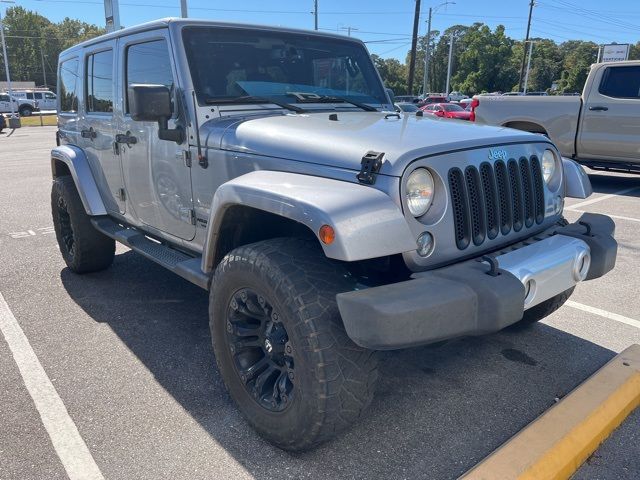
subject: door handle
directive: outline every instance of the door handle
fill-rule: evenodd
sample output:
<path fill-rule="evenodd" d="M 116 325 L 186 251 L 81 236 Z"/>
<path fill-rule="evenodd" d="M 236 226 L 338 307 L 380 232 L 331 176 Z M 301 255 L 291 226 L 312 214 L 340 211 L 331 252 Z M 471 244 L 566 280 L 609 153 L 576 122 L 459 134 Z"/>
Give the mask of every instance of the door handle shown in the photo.
<path fill-rule="evenodd" d="M 81 130 L 81 137 L 84 138 L 94 139 L 97 137 L 97 133 L 92 127 L 87 130 L 88 129 Z"/>
<path fill-rule="evenodd" d="M 125 144 L 128 146 L 132 145 L 137 143 L 137 138 L 134 136 L 132 136 L 130 131 L 127 131 L 126 134 L 117 134 L 115 138 L 116 143 Z"/>
<path fill-rule="evenodd" d="M 591 111 L 607 111 L 608 109 L 608 107 L 604 106 L 590 106 L 589 109 Z"/>

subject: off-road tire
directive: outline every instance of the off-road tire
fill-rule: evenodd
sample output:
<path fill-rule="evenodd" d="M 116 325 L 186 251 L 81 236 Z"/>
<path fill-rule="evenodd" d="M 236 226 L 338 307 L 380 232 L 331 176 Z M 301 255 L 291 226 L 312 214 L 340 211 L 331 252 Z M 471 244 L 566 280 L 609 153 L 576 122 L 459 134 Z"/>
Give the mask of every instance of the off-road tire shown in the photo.
<path fill-rule="evenodd" d="M 80 198 L 73 180 L 71 176 L 61 176 L 54 179 L 51 196 L 51 200 L 53 223 L 59 247 L 66 264 L 73 271 L 80 274 L 103 270 L 110 266 L 113 261 L 115 252 L 115 241 L 96 230 L 91 223 Z"/>
<path fill-rule="evenodd" d="M 348 427 L 362 416 L 372 399 L 378 374 L 375 352 L 357 346 L 347 336 L 339 314 L 335 298 L 336 294 L 353 289 L 354 281 L 342 266 L 326 258 L 316 242 L 297 238 L 276 238 L 237 248 L 226 255 L 216 269 L 211 288 L 209 312 L 213 346 L 219 370 L 230 394 L 249 423 L 260 435 L 281 448 L 292 451 L 306 450 L 330 439 Z M 232 329 L 227 320 L 234 296 L 244 288 L 251 288 L 260 293 L 272 305 L 286 330 L 292 349 L 292 359 L 295 374 L 291 398 L 283 411 L 273 412 L 264 407 L 249 392 L 249 387 L 242 381 L 228 343 L 227 329 Z"/>
<path fill-rule="evenodd" d="M 575 287 L 571 287 L 571 288 L 525 311 L 522 319 L 520 323 L 523 325 L 529 325 L 539 321 L 556 311 L 558 309 L 567 301 L 574 291 Z"/>
<path fill-rule="evenodd" d="M 29 106 L 20 106 L 18 110 L 19 115 L 22 117 L 26 117 L 31 116 L 33 112 L 33 108 Z"/>

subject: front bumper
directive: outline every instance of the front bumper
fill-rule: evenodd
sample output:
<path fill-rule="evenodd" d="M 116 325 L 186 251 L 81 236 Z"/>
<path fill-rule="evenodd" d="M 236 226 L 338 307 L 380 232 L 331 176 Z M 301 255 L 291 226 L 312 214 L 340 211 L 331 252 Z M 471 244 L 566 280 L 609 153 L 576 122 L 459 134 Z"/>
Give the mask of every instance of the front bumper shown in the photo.
<path fill-rule="evenodd" d="M 614 268 L 618 245 L 613 237 L 615 225 L 608 216 L 585 213 L 575 224 L 555 227 L 521 243 L 478 260 L 471 260 L 432 271 L 415 273 L 409 281 L 337 294 L 338 306 L 348 335 L 357 344 L 366 348 L 381 350 L 395 349 L 426 344 L 466 335 L 478 335 L 497 331 L 520 320 L 524 311 L 574 286 L 581 281 L 600 277 Z"/>

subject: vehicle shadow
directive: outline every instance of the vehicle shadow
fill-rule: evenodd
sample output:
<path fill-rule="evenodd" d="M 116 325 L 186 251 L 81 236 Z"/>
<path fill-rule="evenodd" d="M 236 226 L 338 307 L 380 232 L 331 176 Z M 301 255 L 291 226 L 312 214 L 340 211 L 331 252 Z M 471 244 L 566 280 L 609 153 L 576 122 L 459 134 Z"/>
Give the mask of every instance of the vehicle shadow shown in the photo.
<path fill-rule="evenodd" d="M 512 327 L 495 335 L 457 340 L 443 344 L 380 354 L 380 381 L 376 396 L 366 418 L 339 438 L 310 452 L 291 454 L 278 449 L 263 441 L 242 419 L 225 391 L 214 361 L 208 326 L 208 294 L 131 251 L 117 256 L 113 266 L 102 273 L 78 276 L 67 269 L 61 271 L 61 279 L 71 298 L 94 320 L 108 325 L 162 386 L 207 432 L 255 478 L 456 478 L 540 414 L 615 355 L 612 351 L 543 324 L 524 329 Z"/>
<path fill-rule="evenodd" d="M 595 173 L 589 169 L 585 169 L 591 182 L 594 193 L 601 193 L 605 194 L 616 193 L 617 195 L 635 197 L 640 197 L 640 174 L 626 174 L 608 175 L 599 173 Z M 618 192 L 623 191 L 623 193 Z"/>

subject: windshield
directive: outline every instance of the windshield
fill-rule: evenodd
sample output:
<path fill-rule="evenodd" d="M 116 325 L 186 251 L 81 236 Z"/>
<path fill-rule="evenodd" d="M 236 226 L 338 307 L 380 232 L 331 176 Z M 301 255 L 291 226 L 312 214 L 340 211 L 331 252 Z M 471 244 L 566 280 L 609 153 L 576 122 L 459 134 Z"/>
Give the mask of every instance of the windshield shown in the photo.
<path fill-rule="evenodd" d="M 323 96 L 340 97 L 357 102 L 377 105 L 387 103 L 386 96 L 366 49 L 357 42 L 305 34 L 237 28 L 207 27 L 191 27 L 183 29 L 183 37 L 192 78 L 199 104 L 211 104 L 217 101 L 227 103 L 239 97 L 268 97 L 291 103 L 302 101 L 309 104 L 309 98 L 301 94 L 313 94 Z"/>
<path fill-rule="evenodd" d="M 448 111 L 449 112 L 460 111 L 464 111 L 464 109 L 458 105 L 452 104 L 445 104 L 447 105 L 443 105 L 444 110 Z"/>
<path fill-rule="evenodd" d="M 419 109 L 417 105 L 410 103 L 401 103 L 397 106 L 404 112 L 415 112 Z"/>

